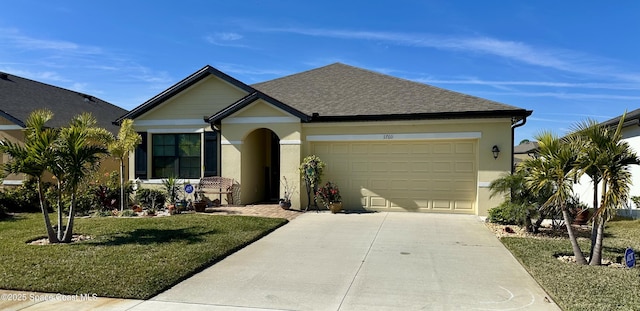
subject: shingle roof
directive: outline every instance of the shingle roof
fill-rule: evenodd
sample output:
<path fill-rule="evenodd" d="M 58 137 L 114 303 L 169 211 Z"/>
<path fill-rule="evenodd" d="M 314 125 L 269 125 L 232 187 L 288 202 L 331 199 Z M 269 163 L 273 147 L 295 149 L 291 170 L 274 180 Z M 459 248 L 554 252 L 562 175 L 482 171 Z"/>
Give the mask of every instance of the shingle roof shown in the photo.
<path fill-rule="evenodd" d="M 520 108 L 399 78 L 339 63 L 252 85 L 256 89 L 309 115 L 316 113 L 321 117 L 342 117 L 407 116 L 438 117 L 468 116 L 481 114 L 487 116 L 528 116 L 532 112 Z"/>
<path fill-rule="evenodd" d="M 98 125 L 116 134 L 119 127 L 112 124 L 113 120 L 127 112 L 126 110 L 95 97 L 77 92 L 35 81 L 5 73 L 0 73 L 0 116 L 4 117 L 22 127 L 31 112 L 38 109 L 47 108 L 54 113 L 53 119 L 46 124 L 51 127 L 59 127 L 66 126 L 73 117 L 84 112 L 89 112 L 97 119 Z"/>
<path fill-rule="evenodd" d="M 529 142 L 522 143 L 516 146 L 514 146 L 513 151 L 514 154 L 527 154 L 533 152 L 537 150 L 539 146 L 538 142 L 532 141 L 534 142 L 529 141 Z"/>

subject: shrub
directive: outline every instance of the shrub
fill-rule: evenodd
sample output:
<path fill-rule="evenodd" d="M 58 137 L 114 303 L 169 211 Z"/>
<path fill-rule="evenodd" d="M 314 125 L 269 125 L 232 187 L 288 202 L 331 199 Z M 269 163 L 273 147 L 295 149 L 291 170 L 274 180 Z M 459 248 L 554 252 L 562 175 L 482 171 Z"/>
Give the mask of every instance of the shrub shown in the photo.
<path fill-rule="evenodd" d="M 166 199 L 163 191 L 155 189 L 149 189 L 146 188 L 138 190 L 135 197 L 136 201 L 140 202 L 144 209 L 145 208 L 158 209 L 163 208 Z"/>
<path fill-rule="evenodd" d="M 120 215 L 122 217 L 133 217 L 137 216 L 137 213 L 132 210 L 128 209 L 123 211 L 122 211 Z"/>
<path fill-rule="evenodd" d="M 29 179 L 21 185 L 14 187 L 6 187 L 0 194 L 0 207 L 2 207 L 9 212 L 40 212 L 40 206 L 37 188 L 37 183 L 35 179 Z M 43 185 L 44 189 L 48 189 L 51 185 L 50 183 L 46 183 Z"/>
<path fill-rule="evenodd" d="M 527 220 L 527 214 L 529 211 L 528 206 L 513 203 L 507 200 L 502 203 L 498 206 L 493 208 L 488 211 L 488 216 L 487 220 L 490 222 L 495 223 L 506 225 L 525 225 Z"/>

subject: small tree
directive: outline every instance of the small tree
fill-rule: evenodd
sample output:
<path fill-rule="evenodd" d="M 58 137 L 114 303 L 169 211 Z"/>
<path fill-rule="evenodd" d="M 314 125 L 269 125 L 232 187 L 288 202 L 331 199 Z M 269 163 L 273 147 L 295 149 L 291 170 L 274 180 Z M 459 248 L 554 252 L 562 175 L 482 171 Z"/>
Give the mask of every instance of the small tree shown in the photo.
<path fill-rule="evenodd" d="M 135 150 L 136 146 L 141 143 L 142 137 L 133 129 L 133 120 L 129 119 L 125 119 L 121 124 L 117 139 L 109 143 L 108 148 L 111 155 L 119 160 L 120 164 L 120 210 L 123 211 L 124 207 L 125 196 L 124 173 L 124 164 L 130 153 Z"/>
<path fill-rule="evenodd" d="M 575 150 L 579 151 L 579 156 L 576 165 L 578 175 L 586 174 L 592 179 L 594 195 L 593 199 L 594 215 L 592 219 L 592 225 L 590 259 L 589 265 L 601 265 L 605 223 L 615 215 L 615 210 L 628 200 L 631 180 L 629 165 L 634 164 L 639 164 L 639 160 L 628 144 L 622 140 L 622 128 L 626 113 L 621 117 L 617 127 L 613 128 L 602 125 L 593 120 L 588 120 L 575 126 L 574 133 L 570 136 Z M 600 205 L 598 206 L 598 184 L 602 186 Z"/>
<path fill-rule="evenodd" d="M 54 154 L 55 160 L 52 172 L 57 175 L 59 181 L 65 180 L 61 185 L 66 193 L 70 196 L 71 200 L 68 212 L 68 216 L 67 225 L 61 241 L 67 243 L 71 242 L 73 231 L 77 193 L 78 187 L 83 180 L 93 172 L 98 169 L 101 156 L 108 153 L 107 145 L 113 138 L 112 134 L 103 128 L 96 127 L 96 119 L 88 113 L 83 113 L 73 118 L 69 126 L 61 129 L 59 135 L 58 139 L 55 144 L 55 150 Z M 58 209 L 59 216 L 62 212 L 63 208 L 59 204 Z"/>
<path fill-rule="evenodd" d="M 320 158 L 315 155 L 311 155 L 304 158 L 301 164 L 299 169 L 302 177 L 304 181 L 306 187 L 308 198 L 308 207 L 313 203 L 313 206 L 317 208 L 317 200 L 316 193 L 321 180 L 323 174 L 323 170 L 326 165 Z M 313 201 L 311 199 L 311 193 L 313 193 Z"/>
<path fill-rule="evenodd" d="M 534 159 L 527 159 L 522 164 L 527 170 L 529 174 L 525 178 L 526 186 L 533 191 L 539 193 L 546 189 L 553 188 L 553 193 L 549 198 L 542 206 L 546 208 L 555 208 L 561 211 L 577 264 L 587 264 L 586 260 L 571 226 L 571 218 L 569 214 L 568 202 L 572 196 L 572 189 L 575 172 L 573 168 L 577 156 L 569 145 L 550 132 L 544 132 L 539 135 L 536 138 L 539 143 L 539 156 Z"/>
<path fill-rule="evenodd" d="M 4 139 L 0 145 L 0 151 L 9 155 L 9 161 L 2 166 L 3 173 L 24 174 L 36 178 L 41 212 L 42 212 L 45 224 L 47 235 L 50 243 L 58 243 L 59 241 L 51 224 L 48 212 L 48 203 L 44 196 L 42 177 L 52 163 L 54 151 L 53 145 L 58 135 L 57 131 L 44 125 L 54 116 L 51 111 L 43 109 L 32 112 L 26 121 L 24 144 L 13 143 Z"/>

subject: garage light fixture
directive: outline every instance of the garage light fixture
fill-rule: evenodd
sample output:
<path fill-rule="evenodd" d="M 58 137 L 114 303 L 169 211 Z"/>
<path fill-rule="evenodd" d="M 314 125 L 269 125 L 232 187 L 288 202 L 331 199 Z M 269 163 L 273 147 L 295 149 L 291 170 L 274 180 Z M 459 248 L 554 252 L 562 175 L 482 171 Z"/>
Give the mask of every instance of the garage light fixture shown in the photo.
<path fill-rule="evenodd" d="M 492 147 L 492 151 L 494 159 L 498 159 L 497 158 L 499 155 L 500 151 L 497 145 L 495 145 Z"/>

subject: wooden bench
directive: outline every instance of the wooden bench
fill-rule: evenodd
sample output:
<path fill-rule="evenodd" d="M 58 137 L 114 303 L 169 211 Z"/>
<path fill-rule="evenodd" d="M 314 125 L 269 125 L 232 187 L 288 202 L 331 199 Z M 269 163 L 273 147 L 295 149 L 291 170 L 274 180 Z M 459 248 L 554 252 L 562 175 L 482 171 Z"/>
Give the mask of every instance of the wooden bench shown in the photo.
<path fill-rule="evenodd" d="M 212 176 L 210 177 L 205 177 L 201 178 L 199 182 L 198 189 L 201 195 L 216 194 L 220 196 L 220 204 L 222 204 L 222 194 L 226 194 L 228 204 L 233 204 L 233 193 L 234 179 L 217 176 Z"/>

